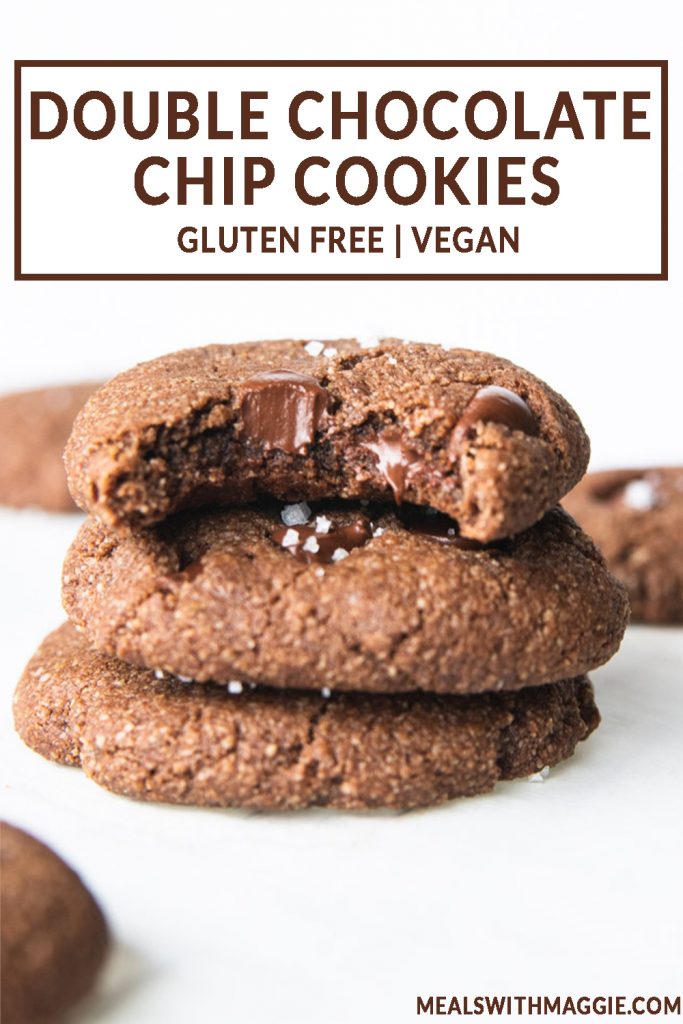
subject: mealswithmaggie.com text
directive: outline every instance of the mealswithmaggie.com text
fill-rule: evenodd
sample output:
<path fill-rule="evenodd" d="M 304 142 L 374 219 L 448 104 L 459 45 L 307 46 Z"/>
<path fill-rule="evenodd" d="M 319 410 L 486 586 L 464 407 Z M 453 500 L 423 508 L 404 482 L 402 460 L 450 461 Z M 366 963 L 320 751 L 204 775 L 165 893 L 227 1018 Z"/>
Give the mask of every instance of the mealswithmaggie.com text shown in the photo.
<path fill-rule="evenodd" d="M 469 996 L 417 995 L 416 1015 L 449 1015 L 468 1016 L 497 1015 L 560 1015 L 580 1016 L 627 1015 L 681 1015 L 681 996 L 590 996 L 533 996 L 529 995 Z"/>

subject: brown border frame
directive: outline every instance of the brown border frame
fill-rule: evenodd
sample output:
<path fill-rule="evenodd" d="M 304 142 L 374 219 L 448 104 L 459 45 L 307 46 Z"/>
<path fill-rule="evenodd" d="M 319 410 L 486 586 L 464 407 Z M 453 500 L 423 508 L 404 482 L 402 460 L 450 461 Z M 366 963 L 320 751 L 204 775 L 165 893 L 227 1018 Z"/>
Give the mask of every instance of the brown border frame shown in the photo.
<path fill-rule="evenodd" d="M 285 60 L 281 61 L 237 60 L 166 61 L 162 60 L 15 60 L 14 65 L 14 280 L 19 281 L 266 281 L 485 281 L 668 281 L 668 61 L 640 60 L 478 60 L 448 61 L 340 60 L 335 61 Z M 403 274 L 87 274 L 56 274 L 24 273 L 21 269 L 21 210 L 22 194 L 21 171 L 21 72 L 24 67 L 231 67 L 307 67 L 340 67 L 454 68 L 489 67 L 505 68 L 524 67 L 659 67 L 661 75 L 661 241 L 660 272 L 644 274 Z"/>

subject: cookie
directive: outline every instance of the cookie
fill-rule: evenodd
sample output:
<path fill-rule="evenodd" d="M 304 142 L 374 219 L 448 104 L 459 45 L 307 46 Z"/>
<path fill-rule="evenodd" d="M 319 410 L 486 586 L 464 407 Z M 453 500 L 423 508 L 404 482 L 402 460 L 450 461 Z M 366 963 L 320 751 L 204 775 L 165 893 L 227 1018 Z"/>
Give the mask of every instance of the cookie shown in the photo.
<path fill-rule="evenodd" d="M 98 385 L 90 382 L 76 385 L 54 387 L 0 396 L 0 435 L 3 439 L 3 454 L 0 463 L 0 504 L 16 508 L 35 507 L 57 512 L 74 510 L 75 506 L 67 487 L 62 455 L 76 415 Z"/>
<path fill-rule="evenodd" d="M 593 538 L 604 554 L 610 568 L 624 584 L 629 593 L 633 621 L 666 624 L 683 624 L 683 467 L 604 471 L 589 474 L 566 498 L 564 504 Z"/>
<path fill-rule="evenodd" d="M 23 831 L 2 821 L 0 825 L 1 909 L 1 956 L 2 1024 L 47 1024 L 58 1020 L 90 991 L 104 959 L 108 944 L 107 926 L 99 907 L 80 879 L 52 850 Z"/>
<path fill-rule="evenodd" d="M 182 351 L 138 366 L 110 382 L 94 396 L 77 419 L 66 453 L 69 484 L 77 504 L 110 526 L 138 528 L 158 522 L 180 509 L 212 503 L 227 505 L 250 502 L 265 495 L 284 500 L 313 500 L 333 497 L 401 501 L 432 506 L 458 521 L 462 535 L 485 541 L 515 534 L 535 522 L 579 480 L 588 464 L 589 444 L 580 422 L 566 401 L 535 377 L 507 361 L 488 354 L 389 339 L 369 347 L 353 340 L 329 342 L 286 341 L 212 346 Z"/>
<path fill-rule="evenodd" d="M 394 697 L 366 694 L 331 694 L 244 687 L 240 694 L 215 685 L 201 687 L 156 678 L 154 674 L 89 649 L 71 625 L 64 625 L 45 640 L 24 671 L 15 695 L 15 723 L 25 743 L 50 760 L 79 765 L 94 781 L 119 794 L 143 800 L 207 806 L 235 806 L 266 810 L 326 806 L 347 809 L 379 808 L 412 809 L 490 790 L 498 780 L 522 777 L 567 758 L 600 721 L 590 684 L 585 677 L 507 694 L 449 697 L 421 694 Z"/>
<path fill-rule="evenodd" d="M 84 523 L 66 557 L 63 578 L 63 602 L 69 616 L 94 647 L 135 664 L 199 681 L 227 682 L 235 679 L 281 687 L 397 692 L 416 689 L 452 693 L 515 688 L 579 676 L 607 660 L 617 649 L 627 621 L 627 597 L 592 543 L 562 509 L 551 510 L 540 523 L 514 538 L 485 546 L 459 536 L 453 521 L 415 509 L 322 503 L 314 512 L 304 505 L 189 511 L 134 535 L 112 531 L 93 518 Z"/>

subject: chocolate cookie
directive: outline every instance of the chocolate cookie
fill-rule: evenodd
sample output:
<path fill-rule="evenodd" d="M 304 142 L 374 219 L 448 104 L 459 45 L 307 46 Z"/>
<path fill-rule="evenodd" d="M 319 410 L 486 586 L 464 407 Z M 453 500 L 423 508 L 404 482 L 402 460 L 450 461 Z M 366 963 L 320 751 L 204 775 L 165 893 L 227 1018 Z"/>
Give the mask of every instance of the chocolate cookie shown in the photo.
<path fill-rule="evenodd" d="M 76 415 L 98 385 L 91 383 L 54 387 L 0 396 L 0 436 L 3 440 L 3 453 L 0 462 L 0 504 L 16 508 L 36 507 L 51 511 L 73 511 L 75 507 L 67 487 L 62 455 Z"/>
<path fill-rule="evenodd" d="M 1 940 L 2 1024 L 45 1024 L 62 1020 L 63 1014 L 73 1006 L 92 988 L 97 973 L 103 962 L 108 943 L 107 927 L 100 909 L 77 875 L 47 846 L 17 828 L 2 821 L 0 825 L 1 908 Z"/>
<path fill-rule="evenodd" d="M 460 537 L 453 521 L 418 510 L 323 503 L 316 512 L 303 505 L 186 512 L 135 535 L 114 532 L 92 518 L 83 525 L 65 559 L 62 600 L 69 615 L 94 647 L 136 664 L 200 681 L 227 682 L 236 678 L 273 686 L 395 692 L 417 689 L 449 693 L 515 688 L 578 676 L 607 660 L 617 649 L 627 622 L 627 598 L 592 543 L 562 509 L 551 510 L 540 523 L 512 539 L 484 546 Z"/>
<path fill-rule="evenodd" d="M 352 340 L 328 342 L 280 341 L 184 350 L 136 367 L 112 380 L 92 398 L 77 420 L 66 452 L 69 486 L 78 504 L 112 527 L 140 527 L 158 522 L 179 509 L 211 503 L 234 505 L 267 495 L 286 500 L 308 500 L 334 497 L 402 501 L 433 506 L 458 521 L 462 535 L 485 541 L 517 533 L 535 522 L 579 480 L 588 463 L 589 443 L 577 416 L 565 400 L 531 374 L 490 354 L 385 339 L 372 348 Z"/>
<path fill-rule="evenodd" d="M 629 593 L 633 621 L 667 624 L 683 623 L 683 468 L 668 467 L 636 470 L 619 470 L 591 473 L 565 499 L 566 506 L 601 548 L 611 569 L 624 584 Z"/>
<path fill-rule="evenodd" d="M 498 780 L 526 776 L 566 758 L 600 722 L 589 681 L 581 678 L 507 694 L 449 697 L 421 694 L 397 697 L 363 694 L 324 696 L 318 693 L 248 688 L 237 694 L 216 685 L 200 687 L 155 678 L 155 674 L 90 650 L 71 625 L 64 625 L 45 640 L 24 671 L 15 695 L 15 722 L 22 740 L 45 757 L 67 764 L 80 764 L 90 778 L 117 793 L 143 800 L 199 805 L 291 809 L 317 805 L 349 809 L 378 808 L 410 809 L 490 790 Z"/>

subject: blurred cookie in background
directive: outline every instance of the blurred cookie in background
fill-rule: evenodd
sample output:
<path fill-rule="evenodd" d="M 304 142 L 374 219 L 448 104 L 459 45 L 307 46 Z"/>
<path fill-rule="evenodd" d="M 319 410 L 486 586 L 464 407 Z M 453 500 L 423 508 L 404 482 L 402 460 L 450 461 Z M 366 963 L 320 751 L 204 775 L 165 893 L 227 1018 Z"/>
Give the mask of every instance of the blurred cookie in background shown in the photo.
<path fill-rule="evenodd" d="M 659 624 L 683 624 L 683 467 L 601 471 L 588 474 L 563 501 L 564 506 L 595 541 L 605 556 L 611 571 L 626 585 L 631 603 L 632 621 Z"/>
<path fill-rule="evenodd" d="M 87 382 L 78 384 L 50 387 L 0 396 L 0 435 L 3 439 L 3 456 L 0 462 L 0 504 L 16 508 L 33 507 L 55 512 L 74 511 L 76 507 L 68 491 L 62 456 L 75 417 L 90 396 L 99 387 L 99 383 Z"/>
<path fill-rule="evenodd" d="M 92 989 L 98 972 L 103 963 L 109 942 L 107 925 L 99 907 L 78 876 L 50 848 L 21 830 L 2 821 L 0 828 L 1 908 L 1 940 L 2 1024 L 46 1024 L 62 1020 L 64 1013 L 76 1004 Z"/>

